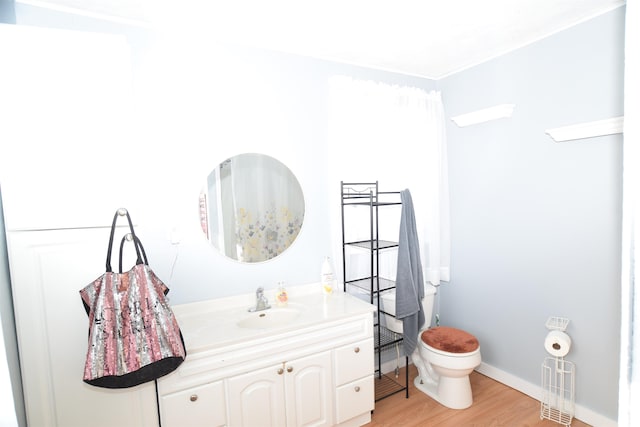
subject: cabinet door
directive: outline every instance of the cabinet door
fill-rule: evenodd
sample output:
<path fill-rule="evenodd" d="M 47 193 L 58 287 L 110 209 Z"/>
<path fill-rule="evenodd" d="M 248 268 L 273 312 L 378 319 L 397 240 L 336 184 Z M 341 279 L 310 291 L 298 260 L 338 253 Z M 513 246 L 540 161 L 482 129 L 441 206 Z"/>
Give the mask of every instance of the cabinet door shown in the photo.
<path fill-rule="evenodd" d="M 257 370 L 249 373 L 236 376 L 227 379 L 229 418 L 229 425 L 236 427 L 282 427 L 286 425 L 285 408 L 284 375 L 284 368 L 283 363 L 275 366 Z"/>
<path fill-rule="evenodd" d="M 333 398 L 331 375 L 332 369 L 330 352 L 328 351 L 285 363 L 285 378 L 287 401 L 287 426 L 313 426 L 318 427 L 332 425 L 332 418 Z"/>
<path fill-rule="evenodd" d="M 88 319 L 78 291 L 99 276 L 105 268 L 106 247 L 109 229 L 76 229 L 20 232 L 8 232 L 7 237 L 22 377 L 28 424 L 32 426 L 54 426 L 67 427 L 158 426 L 154 383 L 150 382 L 128 389 L 108 389 L 91 386 L 81 381 L 88 343 Z"/>
<path fill-rule="evenodd" d="M 160 399 L 162 427 L 180 427 L 189 426 L 193 427 L 202 426 L 213 427 L 224 426 L 226 423 L 226 411 L 224 391 L 224 386 L 221 380 L 217 382 L 212 383 L 163 396 Z"/>

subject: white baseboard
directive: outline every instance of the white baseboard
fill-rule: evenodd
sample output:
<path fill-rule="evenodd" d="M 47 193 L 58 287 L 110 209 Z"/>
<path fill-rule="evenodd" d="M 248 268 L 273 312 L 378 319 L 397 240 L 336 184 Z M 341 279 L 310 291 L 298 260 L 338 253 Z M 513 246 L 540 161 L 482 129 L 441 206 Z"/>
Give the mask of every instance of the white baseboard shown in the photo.
<path fill-rule="evenodd" d="M 528 382 L 522 379 L 485 363 L 482 363 L 476 370 L 476 371 L 508 386 L 525 394 L 539 401 L 542 394 L 542 386 Z M 617 421 L 604 416 L 576 403 L 575 408 L 575 418 L 590 425 L 600 427 L 618 427 Z"/>
<path fill-rule="evenodd" d="M 540 401 L 542 394 L 542 389 L 541 385 L 531 383 L 511 374 L 482 362 L 476 371 L 492 379 L 504 384 L 529 396 L 536 400 Z M 574 418 L 593 426 L 600 427 L 618 427 L 617 421 L 604 416 L 589 409 L 583 406 L 576 404 Z M 382 372 L 385 373 L 393 372 L 396 367 L 396 359 L 382 363 Z M 404 365 L 404 360 L 401 360 L 401 365 Z M 413 377 L 408 379 L 413 382 Z M 408 363 L 412 364 L 410 358 Z"/>
<path fill-rule="evenodd" d="M 385 374 L 393 372 L 396 368 L 397 364 L 396 359 L 395 359 L 382 363 L 382 367 L 381 371 Z M 400 360 L 400 368 L 404 367 L 405 360 L 403 355 Z M 409 363 L 412 364 L 410 357 L 409 359 Z"/>

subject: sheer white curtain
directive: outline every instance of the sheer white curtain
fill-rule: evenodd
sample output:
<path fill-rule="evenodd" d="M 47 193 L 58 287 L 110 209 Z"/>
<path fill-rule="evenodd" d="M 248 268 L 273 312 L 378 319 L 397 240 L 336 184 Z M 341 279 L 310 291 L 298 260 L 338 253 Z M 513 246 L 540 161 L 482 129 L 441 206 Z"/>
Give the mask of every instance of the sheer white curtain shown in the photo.
<path fill-rule="evenodd" d="M 618 426 L 640 426 L 640 371 L 640 293 L 636 286 L 639 269 L 638 249 L 640 245 L 640 174 L 638 170 L 640 166 L 640 99 L 638 95 L 640 91 L 640 7 L 637 0 L 628 0 L 626 7 L 625 68 L 625 106 L 623 178 L 623 231 L 621 298 L 621 346 L 619 404 Z"/>
<path fill-rule="evenodd" d="M 425 280 L 438 284 L 449 279 L 450 251 L 447 152 L 444 110 L 440 92 L 428 91 L 419 88 L 393 85 L 370 81 L 358 80 L 342 76 L 335 76 L 330 81 L 329 120 L 329 157 L 331 190 L 338 194 L 340 181 L 351 182 L 369 182 L 378 181 L 381 191 L 398 191 L 408 188 L 411 192 L 416 214 Z M 341 259 L 340 212 L 339 202 L 330 193 L 330 206 L 335 209 L 332 213 L 334 259 Z M 399 217 L 387 224 L 381 224 L 381 229 L 388 225 L 396 232 L 393 240 L 397 240 Z M 367 227 L 362 223 L 349 225 Z"/>

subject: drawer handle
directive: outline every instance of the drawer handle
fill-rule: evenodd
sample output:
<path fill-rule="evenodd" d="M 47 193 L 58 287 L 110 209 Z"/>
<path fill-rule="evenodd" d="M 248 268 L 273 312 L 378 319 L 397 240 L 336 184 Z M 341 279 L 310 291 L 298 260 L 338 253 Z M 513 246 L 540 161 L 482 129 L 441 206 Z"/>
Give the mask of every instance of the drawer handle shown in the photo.
<path fill-rule="evenodd" d="M 277 372 L 278 375 L 282 375 L 284 371 L 282 368 L 279 368 Z"/>
<path fill-rule="evenodd" d="M 197 401 L 198 399 L 198 395 L 194 395 L 196 394 L 190 396 L 190 401 L 193 402 Z"/>
<path fill-rule="evenodd" d="M 354 350 L 355 353 L 359 353 L 360 352 L 360 348 L 358 347 L 357 346 Z"/>
<path fill-rule="evenodd" d="M 289 372 L 289 373 L 293 371 L 293 367 L 289 366 L 288 368 L 287 366 L 287 372 Z"/>
<path fill-rule="evenodd" d="M 360 387 L 358 386 L 356 386 L 355 389 L 356 392 L 359 392 L 360 391 Z"/>

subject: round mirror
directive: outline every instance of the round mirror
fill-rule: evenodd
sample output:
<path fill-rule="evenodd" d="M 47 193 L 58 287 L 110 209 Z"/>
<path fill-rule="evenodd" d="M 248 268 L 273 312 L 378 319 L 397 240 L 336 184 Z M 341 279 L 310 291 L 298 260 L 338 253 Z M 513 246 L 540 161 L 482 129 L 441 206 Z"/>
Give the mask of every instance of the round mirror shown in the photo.
<path fill-rule="evenodd" d="M 300 231 L 303 221 L 305 210 L 304 198 L 300 184 L 288 167 L 272 157 L 260 154 L 248 153 L 232 157 L 219 164 L 209 175 L 200 195 L 200 207 L 201 227 L 207 238 L 220 252 L 228 257 L 241 262 L 260 262 L 272 259 L 282 253 L 294 242 Z"/>

